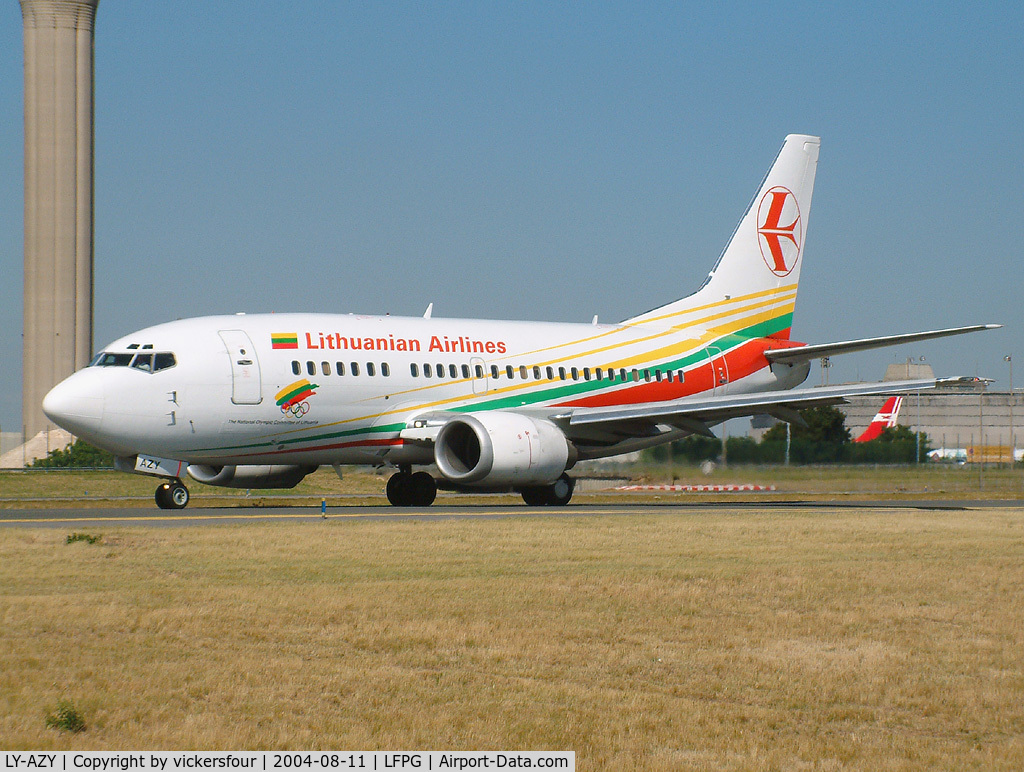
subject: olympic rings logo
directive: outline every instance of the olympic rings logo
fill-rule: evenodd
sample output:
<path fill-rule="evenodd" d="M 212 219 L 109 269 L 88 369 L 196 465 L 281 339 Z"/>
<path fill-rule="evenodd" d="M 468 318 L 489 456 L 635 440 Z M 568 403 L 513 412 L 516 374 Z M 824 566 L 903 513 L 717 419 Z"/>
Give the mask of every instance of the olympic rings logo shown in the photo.
<path fill-rule="evenodd" d="M 281 408 L 282 413 L 291 415 L 296 418 L 302 417 L 309 412 L 310 408 L 308 401 L 289 405 L 282 405 Z"/>

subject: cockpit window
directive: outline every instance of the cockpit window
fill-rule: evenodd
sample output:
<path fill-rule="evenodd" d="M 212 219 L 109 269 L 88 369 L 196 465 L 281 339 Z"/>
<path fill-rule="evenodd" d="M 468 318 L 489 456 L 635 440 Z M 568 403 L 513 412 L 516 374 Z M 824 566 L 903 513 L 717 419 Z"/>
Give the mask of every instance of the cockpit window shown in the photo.
<path fill-rule="evenodd" d="M 176 366 L 176 356 L 170 352 L 154 353 L 147 351 L 137 354 L 129 353 L 102 352 L 96 355 L 89 366 L 94 367 L 130 367 L 146 372 L 155 372 Z"/>
<path fill-rule="evenodd" d="M 131 353 L 117 353 L 105 352 L 98 355 L 94 361 L 93 366 L 106 367 L 127 367 L 131 362 L 134 355 Z"/>
<path fill-rule="evenodd" d="M 154 360 L 153 371 L 156 372 L 176 366 L 176 359 L 174 353 L 156 353 L 154 356 Z"/>

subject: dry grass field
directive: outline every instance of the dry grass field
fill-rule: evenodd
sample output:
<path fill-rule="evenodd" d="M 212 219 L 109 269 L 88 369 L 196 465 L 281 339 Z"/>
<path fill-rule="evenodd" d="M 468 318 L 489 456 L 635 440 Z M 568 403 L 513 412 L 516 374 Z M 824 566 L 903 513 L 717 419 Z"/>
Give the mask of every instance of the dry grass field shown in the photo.
<path fill-rule="evenodd" d="M 67 543 L 68 530 L 0 529 L 0 747 L 7 749 L 573 749 L 581 770 L 903 770 L 1024 769 L 1024 509 L 941 511 L 835 509 L 747 511 L 619 517 L 360 521 L 337 519 L 315 524 L 96 531 L 100 541 Z M 46 719 L 62 699 L 71 703 L 87 725 L 78 735 L 46 727 Z"/>

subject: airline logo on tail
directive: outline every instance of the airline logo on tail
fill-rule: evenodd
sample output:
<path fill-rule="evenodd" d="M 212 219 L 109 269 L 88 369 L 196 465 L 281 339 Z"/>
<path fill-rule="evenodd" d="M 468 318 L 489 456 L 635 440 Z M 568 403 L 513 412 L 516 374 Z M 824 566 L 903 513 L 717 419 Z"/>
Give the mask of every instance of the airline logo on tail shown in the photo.
<path fill-rule="evenodd" d="M 878 438 L 884 429 L 895 427 L 903 399 L 903 396 L 895 396 L 888 399 L 881 409 L 876 415 L 864 433 L 855 439 L 855 442 L 867 442 Z"/>
<path fill-rule="evenodd" d="M 783 277 L 789 275 L 795 267 L 800 255 L 801 239 L 801 219 L 796 197 L 788 188 L 777 186 L 767 191 L 760 202 L 757 221 L 759 225 L 757 230 L 762 255 L 769 269 L 778 276 Z"/>

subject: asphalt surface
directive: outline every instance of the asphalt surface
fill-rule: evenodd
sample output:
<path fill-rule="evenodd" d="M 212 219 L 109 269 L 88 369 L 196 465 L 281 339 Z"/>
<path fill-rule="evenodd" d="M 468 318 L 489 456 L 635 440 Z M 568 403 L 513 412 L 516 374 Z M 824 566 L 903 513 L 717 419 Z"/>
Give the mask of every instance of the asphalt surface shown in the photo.
<path fill-rule="evenodd" d="M 583 504 L 551 508 L 530 508 L 522 505 L 470 506 L 435 505 L 429 508 L 396 508 L 388 506 L 327 507 L 326 520 L 376 520 L 399 519 L 433 520 L 467 518 L 473 519 L 629 516 L 656 514 L 685 516 L 706 512 L 743 510 L 768 511 L 782 510 L 867 509 L 960 510 L 980 508 L 1003 508 L 1024 510 L 1024 501 L 952 500 L 918 501 L 893 500 L 881 501 L 876 500 L 823 502 L 774 501 L 768 502 L 630 503 L 609 505 Z M 0 511 L 0 527 L 54 527 L 117 526 L 175 527 L 278 522 L 307 523 L 325 520 L 319 507 L 226 507 L 210 508 L 192 507 L 177 511 L 128 507 L 94 508 L 8 509 Z"/>

